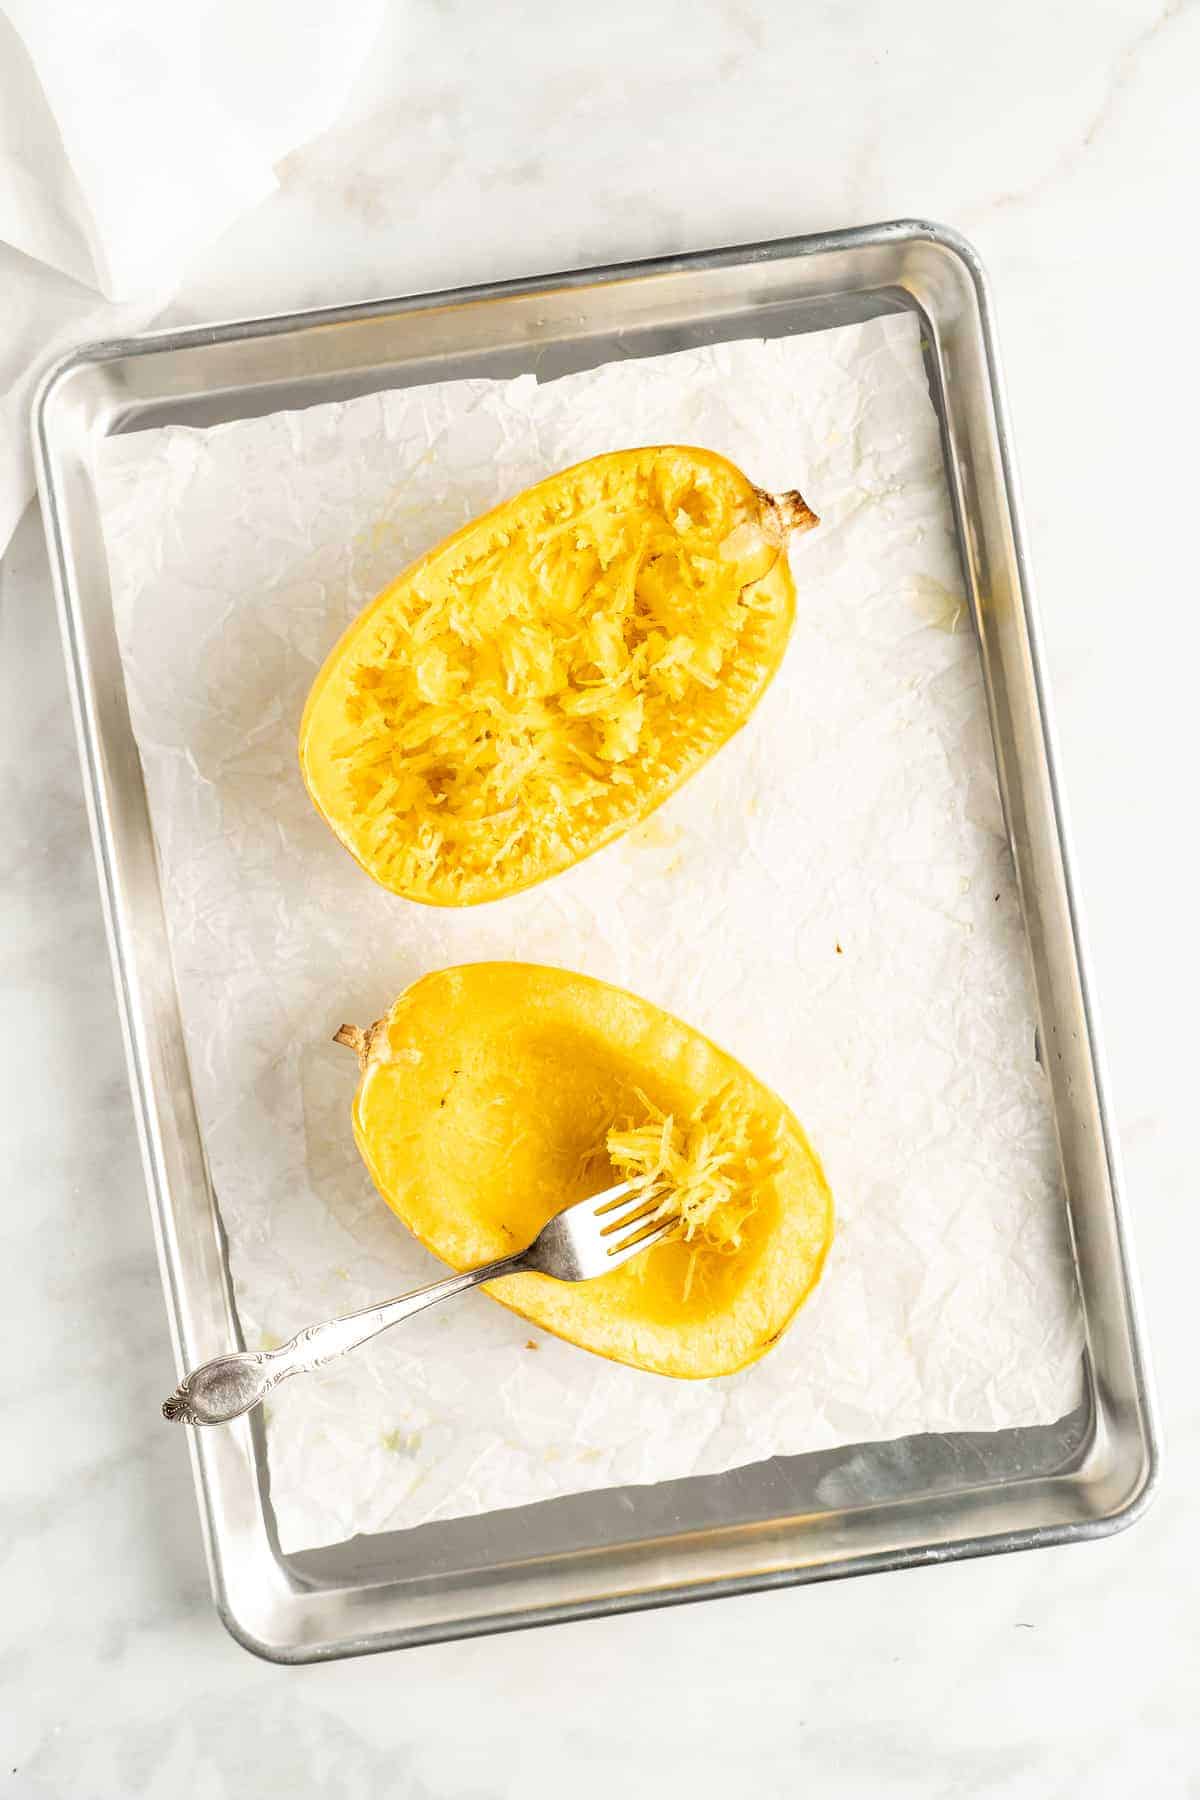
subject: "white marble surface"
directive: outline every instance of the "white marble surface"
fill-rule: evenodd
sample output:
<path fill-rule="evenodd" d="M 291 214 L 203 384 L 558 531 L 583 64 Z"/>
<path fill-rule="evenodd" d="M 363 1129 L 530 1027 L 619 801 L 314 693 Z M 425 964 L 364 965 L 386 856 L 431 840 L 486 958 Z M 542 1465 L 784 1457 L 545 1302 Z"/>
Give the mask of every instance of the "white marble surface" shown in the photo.
<path fill-rule="evenodd" d="M 1183 1796 L 1200 1792 L 1196 1691 L 1200 1598 L 1192 1549 L 1200 1444 L 1191 1326 L 1199 1240 L 1187 1130 L 1194 1107 L 1193 692 L 1197 649 L 1193 531 L 1195 367 L 1195 90 L 1200 67 L 1200 7 L 1143 0 L 979 10 L 955 4 L 614 4 L 573 20 L 561 5 L 484 8 L 399 4 L 342 125 L 286 163 L 282 191 L 199 261 L 172 316 L 189 320 L 408 290 L 915 213 L 954 223 L 980 246 L 997 291 L 1077 855 L 1169 1439 L 1163 1494 L 1135 1531 L 1099 1545 L 789 1592 L 295 1672 L 255 1663 L 225 1637 L 211 1612 L 183 1444 L 155 1420 L 169 1354 L 124 1075 L 38 520 L 31 511 L 0 570 L 0 859 L 7 1302 L 3 1316 L 3 1414 L 0 1792 L 24 1796 L 559 1796 L 686 1787 L 692 1794 L 954 1796 Z M 532 1732 L 522 1708 L 554 1695 L 545 1725 Z"/>

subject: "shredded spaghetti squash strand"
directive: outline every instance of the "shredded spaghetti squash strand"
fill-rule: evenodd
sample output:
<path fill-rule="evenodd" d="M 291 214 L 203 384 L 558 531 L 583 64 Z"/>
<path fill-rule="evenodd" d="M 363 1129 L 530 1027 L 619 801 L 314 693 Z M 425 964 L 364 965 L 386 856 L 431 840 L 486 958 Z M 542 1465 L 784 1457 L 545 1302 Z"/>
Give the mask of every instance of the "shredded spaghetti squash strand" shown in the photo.
<path fill-rule="evenodd" d="M 652 1217 L 678 1218 L 681 1237 L 692 1247 L 682 1297 L 689 1299 L 699 1259 L 704 1251 L 731 1257 L 743 1247 L 746 1227 L 780 1165 L 781 1149 L 778 1131 L 767 1130 L 729 1086 L 684 1118 L 665 1113 L 638 1090 L 641 1118 L 609 1129 L 605 1146 L 612 1166 L 631 1186 L 635 1196 L 660 1201 Z"/>
<path fill-rule="evenodd" d="M 567 490 L 506 513 L 491 536 L 467 541 L 456 564 L 401 585 L 349 671 L 342 733 L 335 747 L 352 816 L 370 862 L 403 890 L 431 883 L 468 884 L 513 862 L 536 859 L 579 837 L 587 826 L 580 813 L 636 779 L 631 769 L 669 765 L 680 738 L 680 720 L 727 677 L 745 633 L 756 629 L 753 597 L 720 549 L 737 523 L 738 494 L 712 467 L 648 455 L 618 470 L 586 466 Z"/>

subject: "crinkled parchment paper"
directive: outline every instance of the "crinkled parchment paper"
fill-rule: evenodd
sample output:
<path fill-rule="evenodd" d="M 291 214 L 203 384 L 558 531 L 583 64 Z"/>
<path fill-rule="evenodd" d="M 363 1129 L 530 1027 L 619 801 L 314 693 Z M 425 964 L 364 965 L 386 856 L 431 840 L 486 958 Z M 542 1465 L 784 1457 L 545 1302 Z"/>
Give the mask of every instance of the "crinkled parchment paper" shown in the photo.
<path fill-rule="evenodd" d="M 342 1364 L 279 1389 L 267 1424 L 273 1499 L 285 1550 L 600 1487 L 717 1471 L 770 1456 L 931 1430 L 987 1429 L 1053 1421 L 1078 1403 L 1081 1335 L 1048 1096 L 1034 1055 L 1034 1015 L 1012 870 L 1004 838 L 975 642 L 963 604 L 936 428 L 912 317 L 895 317 L 797 339 L 740 342 L 603 367 L 552 382 L 461 380 L 203 430 L 166 428 L 108 442 L 98 474 L 133 721 L 146 773 L 193 1080 L 248 1343 L 274 1344 L 305 1324 L 435 1278 L 439 1268 L 379 1201 L 351 1143 L 354 1058 L 328 1041 L 343 1019 L 368 1022 L 419 974 L 466 960 L 512 957 L 573 967 L 640 992 L 728 1047 L 794 1107 L 824 1160 L 839 1208 L 838 1239 L 819 1290 L 773 1354 L 736 1378 L 687 1384 L 614 1366 L 539 1333 L 478 1292 L 418 1318 Z M 802 487 L 824 523 L 792 546 L 800 603 L 786 664 L 747 728 L 642 828 L 567 874 L 507 901 L 459 912 L 425 909 L 379 891 L 311 810 L 296 767 L 296 727 L 311 678 L 346 621 L 404 564 L 469 518 L 562 465 L 616 447 L 676 440 L 722 450 L 767 488 Z"/>

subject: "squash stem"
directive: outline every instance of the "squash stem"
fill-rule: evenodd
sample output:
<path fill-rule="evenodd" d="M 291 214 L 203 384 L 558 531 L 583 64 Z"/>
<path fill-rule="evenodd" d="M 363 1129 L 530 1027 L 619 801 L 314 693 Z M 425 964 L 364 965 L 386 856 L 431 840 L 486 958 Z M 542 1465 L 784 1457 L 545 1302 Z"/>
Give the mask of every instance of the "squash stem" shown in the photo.
<path fill-rule="evenodd" d="M 369 1027 L 364 1029 L 352 1024 L 343 1024 L 333 1036 L 333 1041 L 351 1048 L 355 1053 L 359 1062 L 360 1070 L 365 1071 L 375 1039 L 384 1028 L 387 1021 L 379 1020 Z"/>

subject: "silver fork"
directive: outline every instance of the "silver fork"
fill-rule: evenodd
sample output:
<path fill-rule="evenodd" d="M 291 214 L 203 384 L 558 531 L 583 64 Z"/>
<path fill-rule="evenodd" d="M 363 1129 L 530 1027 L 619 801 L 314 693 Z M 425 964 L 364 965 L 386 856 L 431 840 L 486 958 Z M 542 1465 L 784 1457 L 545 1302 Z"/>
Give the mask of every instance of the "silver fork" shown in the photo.
<path fill-rule="evenodd" d="M 235 1352 L 210 1360 L 189 1373 L 162 1407 L 164 1417 L 199 1426 L 225 1423 L 255 1408 L 283 1379 L 318 1368 L 432 1305 L 488 1281 L 517 1273 L 534 1272 L 569 1282 L 589 1280 L 613 1271 L 672 1232 L 678 1221 L 661 1215 L 661 1196 L 640 1192 L 627 1204 L 633 1184 L 623 1183 L 567 1207 L 553 1216 L 527 1248 L 478 1268 L 455 1275 L 386 1302 L 306 1328 L 277 1350 Z"/>

